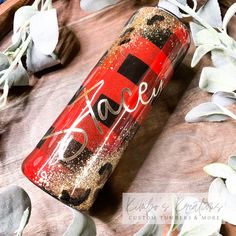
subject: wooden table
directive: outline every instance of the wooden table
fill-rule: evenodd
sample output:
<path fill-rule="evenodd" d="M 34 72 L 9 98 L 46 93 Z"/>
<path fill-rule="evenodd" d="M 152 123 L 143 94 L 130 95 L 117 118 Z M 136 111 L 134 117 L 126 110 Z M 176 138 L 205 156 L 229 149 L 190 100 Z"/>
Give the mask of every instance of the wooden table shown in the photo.
<path fill-rule="evenodd" d="M 231 121 L 217 124 L 209 123 L 187 124 L 184 120 L 186 113 L 194 106 L 204 101 L 208 101 L 211 98 L 197 87 L 202 65 L 211 63 L 205 57 L 201 65 L 194 69 L 189 68 L 194 47 L 192 45 L 184 61 L 176 72 L 169 86 L 162 94 L 158 104 L 154 108 L 151 114 L 128 147 L 118 167 L 100 194 L 91 213 L 96 222 L 98 235 L 131 235 L 139 229 L 139 225 L 130 226 L 121 224 L 121 200 L 123 192 L 206 192 L 212 179 L 205 174 L 202 169 L 207 163 L 216 162 L 226 162 L 227 157 L 236 151 L 235 139 L 236 127 L 235 122 Z M 139 7 L 131 0 L 125 0 L 118 4 L 96 13 L 89 14 L 82 12 L 79 8 L 78 1 L 71 1 L 56 2 L 61 25 L 71 28 L 80 43 L 81 47 L 75 54 L 74 58 L 66 67 L 50 70 L 44 75 L 40 74 L 40 79 L 32 89 L 28 88 L 14 89 L 11 93 L 9 107 L 0 112 L 0 187 L 15 184 L 23 187 L 31 197 L 33 206 L 31 218 L 24 235 L 57 236 L 63 235 L 72 218 L 71 211 L 61 203 L 55 200 L 36 187 L 25 178 L 21 172 L 21 162 L 29 154 L 70 99 L 90 70 L 116 37 L 131 14 Z M 236 229 L 227 225 L 225 235 L 236 235 Z M 10 34 L 0 43 L 0 48 L 4 48 L 10 39 Z M 235 29 L 231 28 L 232 33 L 236 35 Z M 236 23 L 234 18 L 232 25 Z"/>

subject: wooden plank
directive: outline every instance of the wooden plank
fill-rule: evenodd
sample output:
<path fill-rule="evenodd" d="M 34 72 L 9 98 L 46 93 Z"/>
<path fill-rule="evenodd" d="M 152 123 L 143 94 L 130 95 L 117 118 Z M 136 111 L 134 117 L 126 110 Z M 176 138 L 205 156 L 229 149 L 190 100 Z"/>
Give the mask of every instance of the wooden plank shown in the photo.
<path fill-rule="evenodd" d="M 187 124 L 184 120 L 185 114 L 194 106 L 210 98 L 207 94 L 199 90 L 198 85 L 199 76 L 202 66 L 211 65 L 206 57 L 199 68 L 190 69 L 190 62 L 194 48 L 192 44 L 187 56 L 152 112 L 127 149 L 117 169 L 100 194 L 91 212 L 91 214 L 96 221 L 98 236 L 111 235 L 131 235 L 139 229 L 139 225 L 128 226 L 121 223 L 121 197 L 123 192 L 169 192 L 173 191 L 192 192 L 206 192 L 212 179 L 206 176 L 202 169 L 205 164 L 215 161 L 225 162 L 228 156 L 235 151 L 236 145 L 233 141 L 236 130 L 235 122 L 232 121 L 218 124 L 201 123 L 197 124 Z M 72 219 L 71 211 L 62 204 L 43 192 L 28 181 L 21 173 L 21 163 L 25 156 L 32 150 L 54 120 L 62 110 L 96 62 L 117 36 L 127 19 L 138 7 L 131 0 L 127 0 L 97 13 L 89 14 L 79 11 L 78 1 L 62 2 L 57 2 L 57 6 L 61 23 L 71 30 L 79 41 L 81 46 L 80 51 L 75 51 L 75 55 L 67 66 L 63 68 L 50 70 L 45 74 L 40 75 L 40 79 L 32 89 L 14 89 L 11 93 L 11 101 L 8 108 L 0 112 L 0 187 L 12 184 L 21 185 L 29 194 L 33 203 L 32 215 L 24 235 L 28 236 L 35 235 L 46 235 L 55 236 L 62 235 Z M 228 225 L 225 229 L 226 235 L 235 235 L 235 228 Z M 0 45 L 0 48 L 4 48 L 11 38 L 7 37 Z M 66 8 L 66 14 L 62 11 Z"/>
<path fill-rule="evenodd" d="M 21 6 L 29 4 L 33 0 L 8 0 L 1 4 L 0 7 L 0 39 L 1 39 L 12 29 L 13 23 L 13 19 L 15 11 Z"/>

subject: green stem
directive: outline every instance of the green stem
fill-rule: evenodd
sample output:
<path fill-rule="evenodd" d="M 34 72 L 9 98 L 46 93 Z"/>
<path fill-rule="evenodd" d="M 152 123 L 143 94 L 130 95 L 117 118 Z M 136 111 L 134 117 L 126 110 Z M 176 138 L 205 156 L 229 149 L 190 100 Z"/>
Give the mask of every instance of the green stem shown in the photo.
<path fill-rule="evenodd" d="M 180 3 L 175 0 L 167 0 L 178 7 L 182 10 L 184 11 L 191 16 L 196 20 L 203 26 L 208 29 L 214 30 L 208 23 L 198 16 L 194 10 L 188 6 L 186 4 L 184 7 L 184 5 Z"/>
<path fill-rule="evenodd" d="M 1 84 L 6 80 L 7 80 L 9 75 L 11 72 L 15 67 L 20 60 L 23 55 L 27 49 L 31 41 L 31 36 L 29 35 L 26 40 L 23 44 L 21 49 L 18 53 L 16 57 L 8 68 L 4 74 L 0 79 L 0 84 Z"/>
<path fill-rule="evenodd" d="M 4 83 L 3 92 L 2 96 L 0 96 L 0 108 L 4 107 L 6 103 L 7 99 L 8 92 L 9 88 L 8 83 L 8 77 L 11 72 L 12 72 L 19 62 L 27 49 L 32 39 L 30 35 L 28 35 L 25 41 L 21 43 L 21 45 L 17 48 L 13 54 L 13 58 L 14 58 L 9 67 L 5 70 L 0 72 L 1 75 L 2 73 L 2 77 L 0 77 L 0 86 L 3 82 Z M 39 5 L 41 1 L 42 4 L 41 11 L 44 11 L 51 8 L 52 6 L 52 0 L 46 0 L 43 4 L 43 0 L 35 0 L 32 6 L 38 9 L 38 5 Z M 30 20 L 24 24 L 22 28 L 27 28 L 29 25 L 30 24 Z"/>

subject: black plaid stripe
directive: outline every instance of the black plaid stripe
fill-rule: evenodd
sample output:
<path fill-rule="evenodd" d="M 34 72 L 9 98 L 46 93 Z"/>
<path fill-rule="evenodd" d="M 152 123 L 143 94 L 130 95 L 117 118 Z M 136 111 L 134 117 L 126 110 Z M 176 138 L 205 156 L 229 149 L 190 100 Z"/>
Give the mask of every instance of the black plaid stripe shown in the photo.
<path fill-rule="evenodd" d="M 46 140 L 45 137 L 46 137 L 51 134 L 54 129 L 54 128 L 55 127 L 51 126 L 44 136 L 37 145 L 36 148 L 40 149 Z"/>
<path fill-rule="evenodd" d="M 108 115 L 106 120 L 101 120 L 98 114 L 98 104 L 101 99 L 106 99 L 110 105 L 113 110 L 117 111 L 119 109 L 120 105 L 118 104 L 110 98 L 106 96 L 103 94 L 102 93 L 96 102 L 93 106 L 92 108 L 96 117 L 96 119 L 109 128 L 112 126 L 118 115 L 116 115 L 112 114 L 108 109 Z M 105 105 L 103 102 L 101 106 L 101 111 L 104 116 L 105 114 L 105 109 L 106 111 Z"/>
<path fill-rule="evenodd" d="M 122 64 L 118 70 L 118 74 L 119 73 L 124 76 L 135 84 L 138 85 L 142 78 L 149 68 L 149 66 L 141 60 L 133 55 L 131 54 L 129 54 Z"/>
<path fill-rule="evenodd" d="M 82 85 L 77 91 L 70 101 L 69 101 L 68 105 L 70 105 L 74 103 L 81 93 L 84 88 Z"/>

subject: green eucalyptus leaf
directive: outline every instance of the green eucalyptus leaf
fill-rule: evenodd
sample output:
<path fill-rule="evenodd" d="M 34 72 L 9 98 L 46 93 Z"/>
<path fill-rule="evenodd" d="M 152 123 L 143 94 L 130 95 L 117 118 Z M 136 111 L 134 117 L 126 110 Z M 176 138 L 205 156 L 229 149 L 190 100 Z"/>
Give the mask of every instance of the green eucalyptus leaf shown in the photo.
<path fill-rule="evenodd" d="M 190 123 L 198 122 L 202 122 L 206 121 L 211 122 L 220 122 L 229 119 L 229 115 L 225 114 L 225 113 L 218 105 L 211 102 L 207 102 L 199 105 L 194 108 L 186 115 L 185 120 Z"/>
<path fill-rule="evenodd" d="M 228 159 L 228 165 L 236 171 L 236 157 L 234 154 L 232 157 L 231 155 Z"/>
<path fill-rule="evenodd" d="M 19 36 L 17 40 L 17 37 L 16 40 L 15 38 L 16 42 L 12 43 L 5 51 L 6 54 L 10 54 L 15 52 L 19 47 L 22 42 L 22 38 L 20 37 Z"/>
<path fill-rule="evenodd" d="M 230 175 L 226 180 L 226 182 L 225 180 L 226 186 L 230 194 L 236 195 L 236 171 L 235 174 Z"/>
<path fill-rule="evenodd" d="M 30 20 L 32 16 L 33 16 L 38 12 L 34 7 L 30 6 L 22 6 L 15 12 L 13 26 L 13 35 L 12 39 L 13 43 L 16 43 L 21 37 L 21 32 L 20 28 L 28 21 Z"/>
<path fill-rule="evenodd" d="M 195 67 L 199 62 L 202 58 L 204 56 L 209 52 L 216 49 L 220 49 L 220 47 L 215 45 L 211 45 L 205 44 L 206 45 L 201 45 L 198 47 L 197 48 L 194 53 L 191 64 L 191 67 Z"/>
<path fill-rule="evenodd" d="M 226 92 L 218 91 L 220 92 L 216 92 L 212 97 L 212 102 L 213 102 L 219 105 L 224 106 L 228 106 L 234 104 L 236 101 L 236 93 L 232 92 Z"/>
<path fill-rule="evenodd" d="M 26 60 L 27 70 L 33 72 L 33 73 L 44 70 L 45 69 L 59 64 L 60 62 L 57 58 L 56 60 L 54 55 L 46 55 L 41 52 L 34 44 L 32 44 L 28 47 L 26 56 L 27 54 Z"/>
<path fill-rule="evenodd" d="M 234 70 L 234 75 L 236 74 L 235 69 L 236 71 L 236 59 L 235 59 L 227 54 L 224 50 L 223 50 L 216 49 L 211 51 L 211 56 L 212 62 L 215 67 L 225 69 L 233 72 Z M 232 44 L 232 42 L 228 42 L 228 44 Z M 225 41 L 225 37 L 224 40 L 222 41 Z"/>
<path fill-rule="evenodd" d="M 214 28 L 221 28 L 222 26 L 222 21 L 221 14 L 218 2 L 217 0 L 208 0 L 205 5 L 200 8 L 197 13 L 197 14 L 200 18 L 204 20 Z M 203 30 L 207 30 L 207 34 L 212 34 L 211 38 L 212 41 L 213 39 L 212 37 L 215 37 L 215 40 L 219 40 L 218 39 L 217 33 L 212 30 L 207 29 L 203 27 L 200 23 L 196 22 L 190 22 L 190 27 L 193 40 L 195 45 L 197 46 L 201 45 L 203 41 L 205 41 L 204 42 L 208 40 L 208 38 L 201 38 L 199 35 L 197 36 L 198 33 Z"/>
<path fill-rule="evenodd" d="M 31 207 L 31 202 L 29 197 L 27 193 L 21 188 L 17 186 L 8 186 L 10 187 L 3 188 L 1 189 L 0 196 L 0 235 L 9 236 L 14 234 L 20 228 L 22 229 L 23 224 L 26 225 L 28 221 L 30 215 Z"/>
<path fill-rule="evenodd" d="M 183 225 L 181 232 L 177 235 L 180 236 L 213 236 L 220 235 L 219 232 L 215 232 L 215 230 L 219 230 L 219 229 L 221 226 L 221 221 L 216 220 L 212 220 L 212 223 L 206 223 L 206 225 L 203 221 L 201 224 L 201 221 L 197 222 L 189 222 L 187 219 Z M 211 214 L 202 216 L 204 217 L 208 217 L 206 216 L 212 217 L 212 215 L 216 215 L 213 213 Z M 195 214 L 193 214 L 189 217 L 195 217 Z M 188 222 L 190 223 L 187 223 Z"/>
<path fill-rule="evenodd" d="M 176 222 L 177 214 L 177 200 L 176 196 L 173 196 L 172 199 L 172 213 L 171 224 L 169 229 L 166 235 L 167 236 L 171 236 L 173 230 L 175 230 L 178 225 L 178 222 Z"/>
<path fill-rule="evenodd" d="M 218 33 L 215 31 L 213 31 L 209 29 L 204 29 L 200 30 L 200 31 L 196 33 L 195 41 L 197 42 L 197 45 L 207 44 L 210 45 L 218 45 L 218 47 L 221 43 L 219 38 L 218 37 Z"/>
<path fill-rule="evenodd" d="M 192 37 L 193 41 L 195 45 L 195 46 L 199 46 L 200 44 L 199 45 L 198 40 L 196 36 L 199 31 L 200 33 L 200 31 L 205 29 L 203 26 L 196 22 L 191 22 L 189 23 Z"/>
<path fill-rule="evenodd" d="M 67 230 L 64 234 L 63 236 L 95 236 L 96 234 L 96 227 L 94 222 L 92 218 L 87 215 L 83 214 L 78 211 L 72 209 L 74 217 L 73 221 L 69 226 Z"/>
<path fill-rule="evenodd" d="M 7 78 L 7 80 L 9 88 L 13 86 L 25 86 L 29 85 L 29 76 L 27 72 L 23 66 L 21 62 L 20 61 L 17 65 L 11 72 Z M 3 88 L 5 82 L 4 81 L 1 85 L 0 83 L 0 88 Z M 0 77 L 1 79 L 1 75 Z"/>
<path fill-rule="evenodd" d="M 82 10 L 90 12 L 97 11 L 102 9 L 110 5 L 116 4 L 119 1 L 117 0 L 95 0 L 97 1 L 91 0 L 81 0 L 80 2 L 80 6 Z"/>
<path fill-rule="evenodd" d="M 148 214 L 148 215 L 150 218 L 150 220 L 136 233 L 132 236 L 145 236 L 149 235 L 154 236 L 161 236 L 162 234 L 162 229 L 161 225 L 158 225 L 157 222 L 157 215 L 155 215 L 153 211 L 150 211 Z M 160 218 L 159 221 L 161 221 Z"/>
<path fill-rule="evenodd" d="M 32 17 L 30 23 L 30 33 L 35 46 L 41 53 L 47 55 L 51 55 L 55 49 L 58 42 L 59 36 L 59 31 L 57 18 L 57 14 L 55 9 L 45 11 L 41 11 Z"/>
<path fill-rule="evenodd" d="M 210 67 L 204 67 L 202 71 L 199 82 L 199 87 L 203 90 L 208 92 L 213 93 L 220 91 L 232 92 L 232 91 L 236 90 L 236 80 L 235 78 L 236 74 L 236 70 L 234 71 L 233 71 L 228 68 L 222 69 Z"/>
<path fill-rule="evenodd" d="M 209 209 L 209 206 L 205 203 L 199 201 L 199 203 L 198 207 L 199 211 L 194 211 L 189 215 L 188 219 L 184 221 L 183 225 L 180 232 L 178 236 L 188 236 L 186 235 L 193 236 L 208 236 L 216 234 L 214 233 L 219 233 L 221 226 L 222 221 L 220 217 L 216 219 L 212 217 L 218 216 L 218 212 L 217 211 L 213 209 Z M 208 219 L 207 223 L 206 219 Z"/>
<path fill-rule="evenodd" d="M 218 0 L 208 0 L 205 5 L 204 5 L 199 9 L 197 13 L 199 17 L 200 17 L 203 19 L 214 28 L 222 28 L 222 20 L 221 13 L 219 5 Z"/>
<path fill-rule="evenodd" d="M 21 220 L 20 225 L 16 232 L 16 236 L 22 236 L 23 232 L 24 229 L 28 222 L 30 215 L 30 210 L 28 207 L 24 212 L 22 217 Z"/>
<path fill-rule="evenodd" d="M 174 229 L 178 228 L 178 230 L 182 230 L 181 229 L 184 223 L 184 220 L 187 219 L 190 214 L 192 214 L 195 208 L 194 206 L 197 206 L 199 203 L 199 199 L 198 199 L 194 197 L 188 196 L 183 198 L 179 198 L 176 200 L 176 204 L 175 215 L 176 216 Z"/>
<path fill-rule="evenodd" d="M 10 64 L 9 63 L 8 57 L 4 54 L 2 53 L 0 53 L 0 71 L 4 70 L 8 68 Z"/>
<path fill-rule="evenodd" d="M 217 206 L 218 205 L 221 209 L 221 217 L 223 214 L 223 210 L 222 208 L 224 207 L 226 199 L 228 192 L 228 191 L 224 182 L 221 178 L 217 178 L 213 180 L 209 188 L 208 195 L 208 203 L 213 206 Z"/>
<path fill-rule="evenodd" d="M 234 3 L 234 5 L 233 3 L 227 11 L 224 17 L 223 22 L 223 27 L 224 31 L 227 31 L 227 26 L 231 18 L 235 15 L 236 11 L 236 3 Z"/>
<path fill-rule="evenodd" d="M 236 213 L 235 215 L 236 209 L 236 195 L 228 193 L 226 197 L 224 206 L 223 211 L 223 219 L 224 221 L 234 225 L 236 225 Z"/>
<path fill-rule="evenodd" d="M 231 167 L 226 164 L 220 163 L 214 163 L 206 165 L 203 169 L 207 174 L 214 177 L 218 177 L 221 178 L 226 179 L 231 176 L 234 175 L 236 175 L 236 173 Z"/>
<path fill-rule="evenodd" d="M 180 12 L 179 8 L 175 5 L 171 3 L 167 0 L 159 0 L 158 5 L 158 6 L 167 10 L 171 12 L 177 16 L 178 18 L 182 18 L 181 12 Z M 186 3 L 186 1 L 185 1 L 181 4 L 185 5 Z"/>

